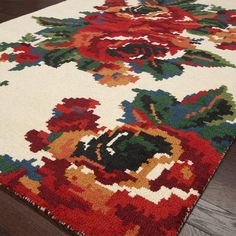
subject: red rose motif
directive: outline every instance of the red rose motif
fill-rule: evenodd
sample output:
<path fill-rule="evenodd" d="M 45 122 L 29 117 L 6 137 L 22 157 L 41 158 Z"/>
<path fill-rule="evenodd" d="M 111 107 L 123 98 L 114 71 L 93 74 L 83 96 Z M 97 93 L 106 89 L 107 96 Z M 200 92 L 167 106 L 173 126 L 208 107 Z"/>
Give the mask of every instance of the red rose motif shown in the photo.
<path fill-rule="evenodd" d="M 208 29 L 211 33 L 208 37 L 211 42 L 215 43 L 217 48 L 225 50 L 236 50 L 236 29 L 234 28 L 229 28 L 222 30 L 223 29 L 219 29 L 215 28 L 217 29 Z"/>
<path fill-rule="evenodd" d="M 173 143 L 173 160 L 166 159 L 167 164 L 174 160 L 175 162 L 172 168 L 164 170 L 160 177 L 153 180 L 146 179 L 146 176 L 152 170 L 154 166 L 158 165 L 158 160 L 142 167 L 149 168 L 149 172 L 145 169 L 138 174 L 121 172 L 109 173 L 105 172 L 103 168 L 95 163 L 88 160 L 84 157 L 75 162 L 76 168 L 71 168 L 70 162 L 66 160 L 51 160 L 43 158 L 45 164 L 36 171 L 43 178 L 39 181 L 32 181 L 33 187 L 27 185 L 28 182 L 27 171 L 22 169 L 7 175 L 0 174 L 0 179 L 2 183 L 21 195 L 28 197 L 36 204 L 49 210 L 55 218 L 67 224 L 69 224 L 76 230 L 80 232 L 82 231 L 89 235 L 96 235 L 98 231 L 100 235 L 109 235 L 110 229 L 104 222 L 107 222 L 108 226 L 114 225 L 113 230 L 113 235 L 124 235 L 132 229 L 134 225 L 138 225 L 137 230 L 137 235 L 174 235 L 183 222 L 179 220 L 179 214 L 181 214 L 181 219 L 186 217 L 190 209 L 196 201 L 198 196 L 197 193 L 201 193 L 208 179 L 213 173 L 220 160 L 221 156 L 210 144 L 210 142 L 202 139 L 195 133 L 179 131 L 167 126 L 160 126 L 160 131 L 162 130 L 168 140 L 180 140 Z M 143 184 L 143 189 L 149 186 L 152 192 L 160 191 L 160 185 L 170 189 L 174 188 L 181 192 L 183 191 L 190 194 L 184 199 L 174 193 L 155 202 L 151 201 L 138 194 L 132 195 L 124 188 L 129 188 L 131 182 L 133 188 L 140 188 L 139 184 Z M 111 193 L 109 187 L 114 183 L 120 186 L 120 190 Z M 122 126 L 121 129 L 132 129 L 136 130 L 141 128 L 135 125 L 131 127 Z M 145 127 L 145 131 L 153 132 L 157 127 Z M 90 222 L 93 221 L 97 222 L 91 228 L 89 224 L 81 224 L 81 222 Z M 92 171 L 86 174 L 81 170 L 85 167 Z M 151 223 L 147 233 L 147 221 L 149 224 L 151 218 Z M 161 157 L 160 164 L 163 163 L 165 157 Z M 168 227 L 161 227 L 160 225 L 168 225 Z M 76 214 L 76 217 L 71 217 L 72 214 Z M 130 177 L 128 180 L 126 176 Z"/>
<path fill-rule="evenodd" d="M 26 140 L 30 141 L 31 142 L 30 149 L 31 151 L 36 152 L 40 151 L 41 150 L 51 143 L 48 140 L 49 134 L 43 131 L 30 130 L 26 135 Z"/>
<path fill-rule="evenodd" d="M 177 162 L 169 169 L 163 171 L 160 177 L 150 182 L 150 187 L 152 191 L 157 191 L 164 185 L 169 188 L 175 187 L 188 192 L 192 188 L 196 190 L 201 194 L 209 177 L 213 175 L 216 168 L 221 160 L 222 154 L 218 153 L 216 149 L 211 145 L 211 141 L 203 139 L 197 134 L 193 132 L 186 132 L 179 130 L 173 128 L 168 126 L 160 126 L 159 128 L 166 131 L 170 135 L 181 140 L 181 146 L 183 151 L 179 158 L 179 162 Z M 198 173 L 202 173 L 200 177 Z"/>
<path fill-rule="evenodd" d="M 35 62 L 41 57 L 40 54 L 36 54 L 32 53 L 32 49 L 34 49 L 34 47 L 30 45 L 26 44 L 21 44 L 12 49 L 12 50 L 17 53 L 14 55 L 15 59 L 16 62 L 21 63 L 33 63 Z"/>
<path fill-rule="evenodd" d="M 197 28 L 200 26 L 194 16 L 187 12 L 177 7 L 165 7 L 145 5 L 130 8 L 126 6 L 120 6 L 121 3 L 117 6 L 104 5 L 98 9 L 103 9 L 103 13 L 97 13 L 91 14 L 85 17 L 85 20 L 89 21 L 89 25 L 82 29 L 79 29 L 76 34 L 71 36 L 72 42 L 72 47 L 77 47 L 83 56 L 104 62 L 113 62 L 119 60 L 126 62 L 141 62 L 144 60 L 152 60 L 158 57 L 165 57 L 169 52 L 172 56 L 181 50 L 194 47 L 191 43 L 190 39 L 179 34 L 186 30 Z"/>
<path fill-rule="evenodd" d="M 20 54 L 16 54 L 15 57 L 16 62 L 21 63 L 27 62 L 29 63 L 33 63 L 37 61 L 40 57 L 40 55 L 38 54 L 32 54 L 22 53 L 18 53 Z"/>
<path fill-rule="evenodd" d="M 236 42 L 231 42 L 233 43 L 223 43 L 217 46 L 217 48 L 225 50 L 236 50 Z"/>
<path fill-rule="evenodd" d="M 95 132 L 99 132 L 98 123 L 95 122 L 99 119 L 99 116 L 98 116 L 93 113 L 93 109 L 100 103 L 95 100 L 91 99 L 87 99 L 79 98 L 81 99 L 76 99 L 70 98 L 72 99 L 63 99 L 63 104 L 58 104 L 54 110 L 55 114 L 48 122 L 48 127 L 50 131 L 57 132 L 68 132 L 78 130 L 91 130 Z"/>
<path fill-rule="evenodd" d="M 31 50 L 33 47 L 30 45 L 25 44 L 22 44 L 18 45 L 18 46 L 14 48 L 14 52 L 23 52 L 29 54 Z"/>
<path fill-rule="evenodd" d="M 99 127 L 99 125 L 96 121 L 100 118 L 93 113 L 93 109 L 100 103 L 97 101 L 92 99 L 76 98 L 78 99 L 71 98 L 69 99 L 63 99 L 63 103 L 56 106 L 54 110 L 54 115 L 48 122 L 48 127 L 49 133 L 42 131 L 31 130 L 25 135 L 26 139 L 31 143 L 30 147 L 30 151 L 37 152 L 51 145 L 51 152 L 53 152 L 54 156 L 60 159 L 61 158 L 69 157 L 73 151 L 74 147 L 78 142 L 80 138 L 79 132 L 83 133 L 83 135 L 87 135 L 96 134 L 98 131 L 103 130 L 103 127 Z M 57 144 L 55 144 L 55 148 L 52 148 L 53 140 L 60 140 L 59 142 L 63 150 L 63 152 L 57 148 Z"/>
<path fill-rule="evenodd" d="M 3 53 L 0 57 L 0 62 L 4 62 L 9 60 L 9 55 L 7 53 Z"/>

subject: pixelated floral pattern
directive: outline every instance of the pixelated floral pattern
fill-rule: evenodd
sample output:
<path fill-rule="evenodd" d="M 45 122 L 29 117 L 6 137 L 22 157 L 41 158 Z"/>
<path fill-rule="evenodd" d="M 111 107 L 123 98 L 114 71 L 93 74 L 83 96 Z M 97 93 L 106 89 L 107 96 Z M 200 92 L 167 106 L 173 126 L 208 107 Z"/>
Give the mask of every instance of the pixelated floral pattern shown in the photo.
<path fill-rule="evenodd" d="M 125 0 L 106 0 L 104 5 L 95 7 L 95 12 L 85 12 L 85 17 L 62 19 L 39 17 L 35 18 L 44 29 L 34 34 L 26 34 L 19 42 L 11 43 L 3 42 L 0 46 L 0 62 L 17 62 L 16 66 L 11 70 L 21 70 L 28 67 L 45 64 L 56 68 L 66 63 L 75 62 L 78 69 L 91 73 L 96 81 L 109 87 L 134 83 L 140 78 L 139 74 L 143 72 L 149 73 L 156 80 L 161 80 L 181 75 L 184 71 L 186 65 L 197 67 L 236 67 L 217 54 L 198 48 L 204 40 L 214 43 L 216 48 L 224 50 L 236 50 L 235 26 L 236 11 L 197 3 L 191 0 L 175 0 L 171 1 L 163 0 L 140 0 L 138 5 L 132 6 L 128 5 Z"/>
<path fill-rule="evenodd" d="M 53 217 L 69 226 L 72 230 L 90 235 L 175 235 L 218 165 L 224 153 L 236 134 L 236 124 L 232 122 L 236 116 L 235 105 L 226 87 L 222 86 L 218 89 L 203 91 L 185 97 L 182 101 L 178 101 L 173 95 L 161 90 L 153 91 L 134 89 L 136 95 L 133 101 L 123 101 L 122 106 L 124 114 L 120 121 L 124 123 L 113 129 L 101 126 L 95 110 L 100 105 L 99 101 L 89 98 L 71 98 L 65 99 L 53 109 L 53 116 L 47 123 L 47 131 L 30 130 L 25 137 L 30 143 L 31 152 L 48 151 L 54 159 L 42 158 L 44 165 L 40 167 L 32 164 L 36 159 L 19 161 L 13 159 L 7 155 L 0 157 L 0 183 L 47 210 Z"/>
<path fill-rule="evenodd" d="M 118 120 L 116 127 L 102 126 L 99 118 L 105 118 L 98 111 L 104 99 L 93 98 L 93 94 L 86 96 L 66 97 L 54 108 L 45 130 L 30 129 L 23 138 L 28 142 L 32 157 L 23 160 L 6 154 L 0 156 L 0 184 L 45 211 L 51 216 L 77 233 L 92 236 L 136 236 L 169 236 L 176 235 L 187 216 L 204 189 L 236 135 L 236 110 L 232 95 L 223 84 L 211 89 L 188 95 L 181 99 L 156 87 L 147 90 L 140 88 L 133 89 L 134 98 L 125 100 L 120 104 L 123 114 Z M 131 6 L 124 0 L 106 0 L 103 5 L 96 6 L 93 12 L 82 12 L 83 17 L 60 19 L 49 17 L 33 17 L 43 28 L 39 32 L 26 34 L 17 42 L 0 42 L 0 63 L 13 63 L 11 71 L 26 70 L 36 65 L 39 71 L 45 66 L 56 68 L 70 62 L 78 69 L 92 74 L 97 83 L 110 87 L 134 83 L 142 78 L 141 72 L 158 81 L 182 75 L 186 67 L 202 67 L 208 68 L 228 67 L 235 68 L 235 65 L 219 55 L 221 50 L 236 51 L 236 10 L 202 4 L 194 0 L 139 0 L 137 5 Z M 215 47 L 215 53 L 203 49 L 205 44 Z M 0 86 L 8 86 L 8 80 L 1 79 Z M 181 85 L 176 85 L 176 89 L 181 89 Z M 113 110 L 106 110 L 108 115 Z M 113 92 L 113 89 L 102 87 Z"/>

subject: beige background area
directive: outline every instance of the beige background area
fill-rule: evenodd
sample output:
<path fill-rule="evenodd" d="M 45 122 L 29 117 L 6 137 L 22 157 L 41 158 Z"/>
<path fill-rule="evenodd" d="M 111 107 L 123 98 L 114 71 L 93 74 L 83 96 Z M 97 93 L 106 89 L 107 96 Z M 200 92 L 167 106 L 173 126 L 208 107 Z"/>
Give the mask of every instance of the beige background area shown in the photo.
<path fill-rule="evenodd" d="M 176 76 L 167 80 L 155 81 L 150 74 L 144 73 L 140 74 L 140 80 L 133 84 L 110 88 L 99 84 L 95 81 L 90 73 L 80 71 L 76 68 L 74 63 L 67 63 L 57 69 L 44 65 L 28 68 L 22 71 L 9 72 L 9 69 L 13 67 L 14 63 L 0 63 L 0 81 L 9 80 L 9 86 L 5 87 L 0 87 L 0 154 L 8 154 L 17 159 L 30 159 L 33 157 L 37 158 L 37 164 L 40 164 L 40 157 L 50 155 L 46 152 L 32 153 L 29 149 L 29 144 L 24 138 L 25 133 L 32 129 L 41 130 L 47 130 L 46 121 L 50 119 L 52 115 L 52 110 L 63 98 L 78 97 L 92 98 L 100 101 L 101 105 L 95 111 L 100 117 L 99 124 L 112 128 L 120 123 L 116 120 L 122 116 L 123 112 L 118 105 L 124 100 L 132 100 L 135 94 L 131 89 L 136 88 L 152 90 L 162 89 L 171 93 L 179 99 L 189 94 L 195 93 L 201 90 L 205 90 L 217 88 L 222 85 L 226 85 L 236 100 L 236 69 L 230 68 L 198 68 L 189 66 L 185 66 L 185 72 L 180 76 Z M 104 0 L 91 0 L 87 1 L 77 0 L 70 0 L 31 14 L 0 24 L 0 41 L 13 42 L 19 39 L 28 32 L 33 33 L 38 31 L 43 28 L 37 24 L 30 16 L 42 16 L 64 18 L 71 18 L 81 16 L 80 11 L 94 11 L 93 6 L 104 4 Z M 225 51 L 216 49 L 213 44 L 205 40 L 203 45 L 198 48 L 211 51 L 220 55 L 236 65 L 235 51 Z M 210 3 L 236 9 L 236 1 L 232 0 L 225 1 L 215 0 L 201 0 L 200 3 Z M 136 0 L 129 0 L 130 4 L 135 4 Z"/>

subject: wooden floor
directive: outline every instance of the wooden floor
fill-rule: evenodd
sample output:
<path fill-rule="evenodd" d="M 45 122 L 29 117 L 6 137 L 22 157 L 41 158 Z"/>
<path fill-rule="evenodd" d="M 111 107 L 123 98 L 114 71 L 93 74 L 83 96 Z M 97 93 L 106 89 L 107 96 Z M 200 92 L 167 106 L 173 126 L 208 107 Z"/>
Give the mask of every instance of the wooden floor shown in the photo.
<path fill-rule="evenodd" d="M 180 236 L 206 236 L 210 235 L 217 236 L 236 236 L 236 141 L 227 154 L 215 175 L 189 217 L 180 234 Z M 67 236 L 72 234 L 46 217 L 43 213 L 39 213 L 18 199 L 1 190 L 0 193 L 0 236 Z M 0 23 L 14 18 L 40 9 L 64 1 L 62 0 L 0 0 Z"/>

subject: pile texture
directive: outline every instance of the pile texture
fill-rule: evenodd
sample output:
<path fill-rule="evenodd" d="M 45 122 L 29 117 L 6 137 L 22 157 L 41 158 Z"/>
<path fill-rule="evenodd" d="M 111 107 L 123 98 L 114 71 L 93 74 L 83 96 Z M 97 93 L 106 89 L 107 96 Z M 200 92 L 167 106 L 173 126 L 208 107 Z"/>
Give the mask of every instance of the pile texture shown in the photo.
<path fill-rule="evenodd" d="M 1 111 L 0 134 L 0 184 L 17 195 L 44 211 L 54 219 L 78 234 L 92 236 L 171 236 L 177 234 L 191 210 L 202 193 L 236 135 L 236 111 L 235 107 L 236 89 L 236 5 L 235 1 L 205 0 L 110 0 L 88 1 L 68 0 L 68 1 L 0 25 L 1 32 L 0 45 L 0 105 Z"/>

